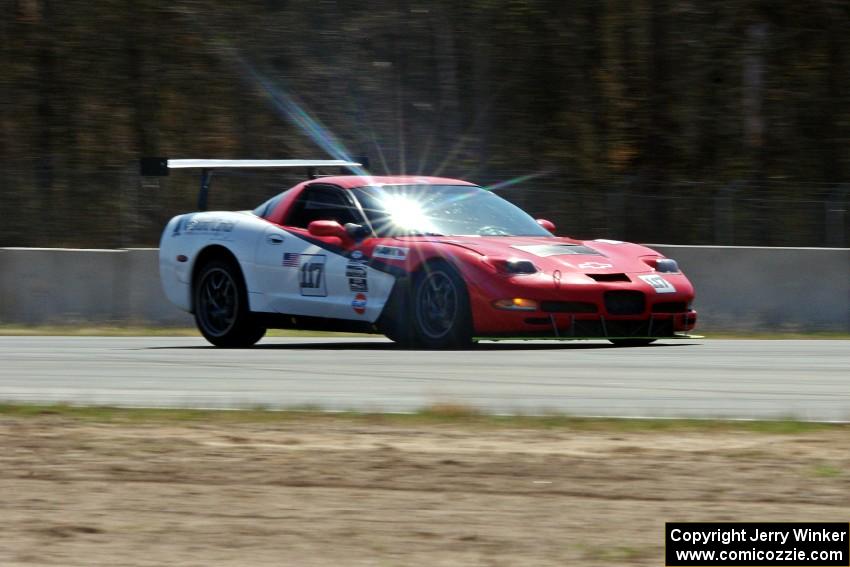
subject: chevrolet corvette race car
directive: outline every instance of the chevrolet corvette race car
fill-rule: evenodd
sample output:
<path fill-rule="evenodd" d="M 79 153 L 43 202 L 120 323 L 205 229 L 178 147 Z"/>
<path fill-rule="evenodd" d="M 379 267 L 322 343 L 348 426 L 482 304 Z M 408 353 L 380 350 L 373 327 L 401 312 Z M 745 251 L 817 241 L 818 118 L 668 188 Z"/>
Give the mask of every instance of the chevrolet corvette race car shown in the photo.
<path fill-rule="evenodd" d="M 268 328 L 342 330 L 381 333 L 397 342 L 429 348 L 460 347 L 480 338 L 602 338 L 624 346 L 646 345 L 660 338 L 681 336 L 695 326 L 694 289 L 675 261 L 645 246 L 612 240 L 581 240 L 555 236 L 553 223 L 535 219 L 489 190 L 465 181 L 438 177 L 349 175 L 315 176 L 316 168 L 339 167 L 356 170 L 358 163 L 334 160 L 171 160 L 153 157 L 143 161 L 143 174 L 166 175 L 171 168 L 201 168 L 200 212 L 177 215 L 165 226 L 160 245 L 160 274 L 166 297 L 181 309 L 193 313 L 200 332 L 212 344 L 223 347 L 248 347 L 262 338 Z M 303 167 L 310 171 L 309 179 L 247 211 L 205 211 L 211 171 L 230 168 Z"/>

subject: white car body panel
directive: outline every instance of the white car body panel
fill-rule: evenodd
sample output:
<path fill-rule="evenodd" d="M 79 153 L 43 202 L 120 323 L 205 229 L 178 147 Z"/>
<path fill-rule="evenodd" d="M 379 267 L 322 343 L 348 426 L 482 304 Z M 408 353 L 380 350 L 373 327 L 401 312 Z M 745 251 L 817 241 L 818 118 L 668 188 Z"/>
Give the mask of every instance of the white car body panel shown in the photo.
<path fill-rule="evenodd" d="M 214 245 L 225 247 L 237 258 L 245 279 L 251 311 L 366 321 L 372 323 L 378 319 L 395 284 L 395 276 L 367 266 L 364 258 L 351 257 L 319 246 L 248 212 L 217 212 L 188 213 L 175 217 L 167 224 L 160 243 L 160 274 L 164 291 L 170 301 L 185 311 L 192 311 L 191 279 L 196 259 L 205 248 Z"/>

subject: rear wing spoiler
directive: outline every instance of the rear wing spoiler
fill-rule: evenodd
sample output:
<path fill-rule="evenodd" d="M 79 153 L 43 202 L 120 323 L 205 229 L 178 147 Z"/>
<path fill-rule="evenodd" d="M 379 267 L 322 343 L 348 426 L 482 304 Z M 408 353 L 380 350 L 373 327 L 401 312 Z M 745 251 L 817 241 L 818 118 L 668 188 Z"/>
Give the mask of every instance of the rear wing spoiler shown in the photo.
<path fill-rule="evenodd" d="M 275 160 L 246 160 L 206 159 L 171 159 L 158 157 L 140 159 L 140 172 L 142 176 L 168 176 L 171 169 L 201 169 L 201 181 L 198 202 L 198 209 L 202 211 L 206 210 L 212 172 L 217 169 L 258 169 L 299 168 L 306 169 L 308 177 L 312 179 L 316 177 L 317 168 L 342 168 L 347 169 L 368 168 L 368 160 L 363 159 L 358 162 L 341 160 L 299 160 L 295 159 Z"/>

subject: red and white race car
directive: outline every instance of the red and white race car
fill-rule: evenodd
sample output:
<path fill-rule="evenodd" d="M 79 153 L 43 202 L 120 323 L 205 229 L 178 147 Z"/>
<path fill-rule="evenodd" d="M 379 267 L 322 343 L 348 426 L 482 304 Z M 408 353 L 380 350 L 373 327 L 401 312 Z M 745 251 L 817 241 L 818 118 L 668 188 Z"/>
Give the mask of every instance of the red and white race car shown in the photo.
<path fill-rule="evenodd" d="M 345 330 L 381 333 L 397 342 L 431 348 L 468 346 L 476 338 L 603 338 L 622 345 L 646 345 L 660 338 L 681 336 L 695 326 L 694 288 L 674 261 L 645 246 L 610 240 L 583 241 L 553 235 L 555 228 L 550 221 L 535 219 L 492 192 L 465 181 L 437 177 L 348 175 L 320 177 L 314 177 L 278 194 L 251 211 L 189 213 L 174 217 L 165 228 L 160 245 L 161 280 L 167 297 L 180 308 L 193 313 L 199 330 L 211 343 L 224 347 L 247 347 L 257 342 L 269 328 Z M 143 161 L 143 174 L 165 174 L 174 167 L 202 169 L 200 209 L 204 209 L 212 169 L 243 167 L 357 168 L 357 163 L 332 160 L 168 160 L 155 158 Z"/>

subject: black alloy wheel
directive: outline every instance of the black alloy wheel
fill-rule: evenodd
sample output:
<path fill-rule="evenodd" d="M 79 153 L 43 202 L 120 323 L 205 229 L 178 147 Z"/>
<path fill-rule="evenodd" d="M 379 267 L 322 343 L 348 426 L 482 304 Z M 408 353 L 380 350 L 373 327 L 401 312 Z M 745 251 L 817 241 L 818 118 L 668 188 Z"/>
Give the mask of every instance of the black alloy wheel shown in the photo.
<path fill-rule="evenodd" d="M 205 338 L 212 344 L 222 347 L 250 347 L 264 336 L 266 329 L 255 322 L 248 308 L 246 288 L 240 271 L 230 261 L 214 260 L 205 265 L 198 274 L 194 288 L 194 313 L 197 326 Z"/>
<path fill-rule="evenodd" d="M 428 264 L 416 277 L 413 290 L 413 325 L 418 344 L 430 348 L 452 348 L 468 346 L 471 342 L 472 334 L 472 323 L 467 289 L 462 279 L 450 266 L 442 263 Z"/>

